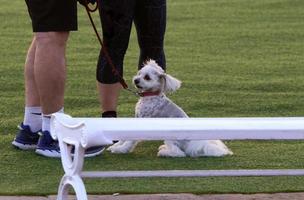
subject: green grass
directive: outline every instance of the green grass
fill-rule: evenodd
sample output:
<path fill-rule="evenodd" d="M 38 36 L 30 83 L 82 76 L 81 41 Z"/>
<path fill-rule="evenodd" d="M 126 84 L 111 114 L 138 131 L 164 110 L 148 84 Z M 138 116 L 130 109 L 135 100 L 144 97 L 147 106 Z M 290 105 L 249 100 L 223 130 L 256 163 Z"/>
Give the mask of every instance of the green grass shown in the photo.
<path fill-rule="evenodd" d="M 168 72 L 183 81 L 183 87 L 170 97 L 192 117 L 299 116 L 304 116 L 304 55 L 304 19 L 303 10 L 304 2 L 300 0 L 173 0 L 168 0 L 168 19 L 166 37 L 166 51 Z M 26 52 L 31 39 L 31 27 L 24 1 L 14 1 L 0 6 L 1 28 L 0 69 L 0 135 L 0 195 L 40 195 L 55 194 L 63 172 L 60 160 L 39 157 L 32 152 L 24 152 L 13 149 L 10 144 L 17 130 L 16 125 L 22 120 L 24 103 L 23 66 Z M 85 170 L 203 169 L 304 168 L 303 152 L 304 143 L 299 141 L 233 141 L 226 144 L 235 152 L 233 156 L 221 158 L 156 158 L 156 151 L 161 142 L 147 142 L 140 144 L 134 153 L 126 155 L 112 155 L 106 152 L 103 156 L 85 160 Z M 94 194 L 119 192 L 124 193 L 159 193 L 163 192 L 224 193 L 289 192 L 304 191 L 304 177 L 266 177 L 244 178 L 236 177 L 232 178 L 166 178 L 85 180 L 88 193 Z M 95 68 L 99 46 L 83 9 L 79 9 L 79 31 L 71 34 L 68 49 L 68 76 L 65 100 L 65 112 L 74 116 L 98 117 L 100 113 L 95 80 Z M 129 82 L 136 71 L 138 52 L 136 37 L 133 30 L 125 62 L 125 77 Z M 137 98 L 126 92 L 122 92 L 119 104 L 119 116 L 132 117 Z M 97 14 L 94 14 L 98 23 Z"/>

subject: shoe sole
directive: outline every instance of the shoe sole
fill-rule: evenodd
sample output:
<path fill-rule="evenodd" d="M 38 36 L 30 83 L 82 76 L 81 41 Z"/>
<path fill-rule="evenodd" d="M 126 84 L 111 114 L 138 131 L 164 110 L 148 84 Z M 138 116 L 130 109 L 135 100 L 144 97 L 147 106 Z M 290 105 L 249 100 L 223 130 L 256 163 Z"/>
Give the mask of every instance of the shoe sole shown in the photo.
<path fill-rule="evenodd" d="M 36 149 L 36 151 L 35 152 L 40 155 L 47 157 L 54 158 L 61 158 L 61 154 L 57 152 L 50 151 L 48 150 Z M 85 154 L 84 158 L 85 157 L 87 158 L 91 157 L 94 157 L 101 154 L 105 149 L 104 147 L 103 149 L 97 152 L 89 154 Z M 74 154 L 71 155 L 74 156 Z"/>
<path fill-rule="evenodd" d="M 61 154 L 58 152 L 56 152 L 48 150 L 36 149 L 35 153 L 36 153 L 43 156 L 53 158 L 61 158 Z"/>
<path fill-rule="evenodd" d="M 90 157 L 94 157 L 101 154 L 103 151 L 104 153 L 105 148 L 101 149 L 100 151 L 90 154 L 85 154 L 84 157 L 89 158 Z"/>
<path fill-rule="evenodd" d="M 37 145 L 33 145 L 20 143 L 16 141 L 13 141 L 12 144 L 15 148 L 23 150 L 35 150 L 37 147 Z"/>

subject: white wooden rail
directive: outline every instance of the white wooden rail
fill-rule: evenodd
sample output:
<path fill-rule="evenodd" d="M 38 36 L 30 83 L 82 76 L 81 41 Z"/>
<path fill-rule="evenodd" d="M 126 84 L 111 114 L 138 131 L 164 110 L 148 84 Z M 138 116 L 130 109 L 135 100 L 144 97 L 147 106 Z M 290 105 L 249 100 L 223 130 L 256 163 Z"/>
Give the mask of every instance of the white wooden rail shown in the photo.
<path fill-rule="evenodd" d="M 108 171 L 82 172 L 85 148 L 98 145 L 111 145 L 113 140 L 207 140 L 211 139 L 234 140 L 304 140 L 304 117 L 290 118 L 119 118 L 115 119 L 111 118 L 73 118 L 64 114 L 54 114 L 51 120 L 51 131 L 53 138 L 58 139 L 61 151 L 61 156 L 63 168 L 65 173 L 59 185 L 57 200 L 67 200 L 69 188 L 73 187 L 78 200 L 87 200 L 87 196 L 85 187 L 82 178 L 99 178 L 122 177 L 195 177 L 220 176 L 295 176 L 304 175 L 304 169 L 288 169 L 264 170 L 260 169 L 252 170 L 178 170 L 144 171 Z M 71 145 L 75 145 L 75 152 L 73 160 L 70 151 Z"/>

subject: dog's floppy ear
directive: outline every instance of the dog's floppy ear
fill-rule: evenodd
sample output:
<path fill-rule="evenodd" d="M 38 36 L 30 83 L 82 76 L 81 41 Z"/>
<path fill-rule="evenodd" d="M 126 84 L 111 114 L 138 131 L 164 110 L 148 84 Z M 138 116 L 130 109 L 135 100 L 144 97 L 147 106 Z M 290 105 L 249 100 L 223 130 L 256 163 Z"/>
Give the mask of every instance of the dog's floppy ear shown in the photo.
<path fill-rule="evenodd" d="M 181 81 L 177 79 L 172 76 L 165 73 L 164 72 L 161 76 L 163 80 L 163 90 L 165 93 L 170 92 L 168 93 L 173 92 L 177 90 L 181 87 Z"/>

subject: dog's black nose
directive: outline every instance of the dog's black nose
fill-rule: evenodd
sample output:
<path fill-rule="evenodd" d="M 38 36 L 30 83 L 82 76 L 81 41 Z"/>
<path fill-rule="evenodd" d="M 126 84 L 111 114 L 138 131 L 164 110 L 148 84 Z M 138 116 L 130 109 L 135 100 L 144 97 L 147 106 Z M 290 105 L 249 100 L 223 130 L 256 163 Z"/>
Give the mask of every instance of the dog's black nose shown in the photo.
<path fill-rule="evenodd" d="M 139 84 L 140 80 L 139 79 L 135 79 L 134 82 L 135 85 Z"/>

